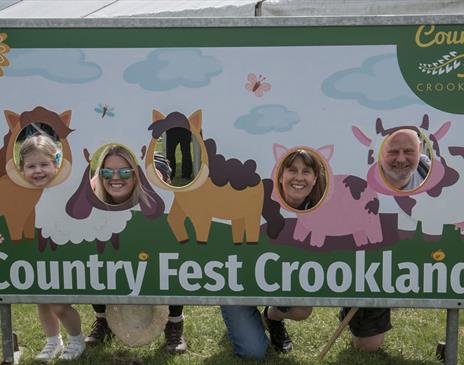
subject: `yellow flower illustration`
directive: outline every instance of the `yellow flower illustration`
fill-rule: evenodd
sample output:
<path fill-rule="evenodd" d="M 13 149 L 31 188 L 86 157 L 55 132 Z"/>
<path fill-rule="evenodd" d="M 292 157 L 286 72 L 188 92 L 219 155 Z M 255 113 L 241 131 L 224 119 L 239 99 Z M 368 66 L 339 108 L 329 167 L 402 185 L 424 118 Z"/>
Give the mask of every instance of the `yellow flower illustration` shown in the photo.
<path fill-rule="evenodd" d="M 436 261 L 442 261 L 446 256 L 446 255 L 440 248 L 439 250 L 432 252 L 431 257 Z"/>
<path fill-rule="evenodd" d="M 10 63 L 6 57 L 6 53 L 8 53 L 10 49 L 10 48 L 6 43 L 2 43 L 7 39 L 7 34 L 5 33 L 0 33 L 0 76 L 3 76 L 3 72 L 2 67 L 9 66 Z"/>
<path fill-rule="evenodd" d="M 138 257 L 140 261 L 147 261 L 149 257 L 149 254 L 142 250 L 142 251 L 139 252 Z"/>

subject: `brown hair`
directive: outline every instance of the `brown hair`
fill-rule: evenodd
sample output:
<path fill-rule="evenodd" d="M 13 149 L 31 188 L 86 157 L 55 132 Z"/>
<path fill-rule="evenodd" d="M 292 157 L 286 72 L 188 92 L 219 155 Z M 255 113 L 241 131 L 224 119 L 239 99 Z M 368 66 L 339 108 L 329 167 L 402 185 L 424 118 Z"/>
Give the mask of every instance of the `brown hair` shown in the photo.
<path fill-rule="evenodd" d="M 313 170 L 315 175 L 317 179 L 315 185 L 306 199 L 311 201 L 312 206 L 315 206 L 322 198 L 324 194 L 326 187 L 325 170 L 319 158 L 315 156 L 308 151 L 304 149 L 298 149 L 292 152 L 291 152 L 284 158 L 279 167 L 277 178 L 277 185 L 279 189 L 280 196 L 284 199 L 284 196 L 282 188 L 282 184 L 280 182 L 284 169 L 291 167 L 294 162 L 297 158 L 301 158 L 305 165 Z"/>

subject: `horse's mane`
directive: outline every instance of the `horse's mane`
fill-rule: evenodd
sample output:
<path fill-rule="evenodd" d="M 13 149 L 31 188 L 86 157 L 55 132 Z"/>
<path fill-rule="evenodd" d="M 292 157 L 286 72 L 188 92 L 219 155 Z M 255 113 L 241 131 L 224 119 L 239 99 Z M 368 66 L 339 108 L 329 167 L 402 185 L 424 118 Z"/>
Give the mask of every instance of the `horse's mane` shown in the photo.
<path fill-rule="evenodd" d="M 42 107 L 36 107 L 35 109 L 21 113 L 20 118 L 20 124 L 22 129 L 28 125 L 34 123 L 41 122 L 46 124 L 50 126 L 60 138 L 65 139 L 73 130 L 65 125 L 58 114 L 52 111 L 46 109 Z"/>
<path fill-rule="evenodd" d="M 247 160 L 243 163 L 237 159 L 234 158 L 226 160 L 224 156 L 216 153 L 216 142 L 212 139 L 208 139 L 204 141 L 208 156 L 209 164 L 209 176 L 214 185 L 221 187 L 229 183 L 235 190 L 242 190 L 248 187 L 253 187 L 259 184 L 261 180 L 260 176 L 255 171 L 257 166 L 255 160 Z"/>
<path fill-rule="evenodd" d="M 204 140 L 209 162 L 209 177 L 215 185 L 220 187 L 230 183 L 233 188 L 237 190 L 242 190 L 248 187 L 252 187 L 258 185 L 261 180 L 260 176 L 255 172 L 257 163 L 253 160 L 248 160 L 243 163 L 237 159 L 234 158 L 226 160 L 224 156 L 216 153 L 216 142 L 212 139 Z M 183 128 L 191 131 L 188 119 L 185 115 L 179 112 L 172 112 L 164 119 L 152 123 L 149 128 L 152 132 L 152 136 L 156 139 L 160 137 L 163 133 L 172 128 Z"/>
<path fill-rule="evenodd" d="M 152 123 L 151 124 L 148 129 L 152 131 L 152 137 L 157 140 L 163 133 L 172 128 L 182 128 L 190 130 L 190 126 L 187 117 L 183 114 L 179 112 L 173 112 L 168 114 L 165 119 L 159 120 Z"/>

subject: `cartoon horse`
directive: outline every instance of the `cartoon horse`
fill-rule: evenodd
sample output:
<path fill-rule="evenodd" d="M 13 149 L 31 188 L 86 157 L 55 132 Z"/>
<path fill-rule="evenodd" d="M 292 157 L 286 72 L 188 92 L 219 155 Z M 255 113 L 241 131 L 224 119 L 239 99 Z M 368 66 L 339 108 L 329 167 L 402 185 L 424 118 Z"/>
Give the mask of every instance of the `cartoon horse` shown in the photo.
<path fill-rule="evenodd" d="M 47 187 L 55 186 L 65 181 L 70 176 L 72 159 L 70 147 L 66 139 L 68 135 L 72 130 L 68 128 L 71 118 L 71 111 L 66 111 L 59 115 L 42 107 L 36 107 L 35 109 L 18 114 L 8 110 L 4 112 L 10 131 L 4 136 L 4 144 L 0 151 L 0 190 L 1 194 L 0 205 L 0 212 L 5 218 L 11 241 L 20 241 L 24 238 L 33 240 L 35 231 L 35 207 L 43 193 L 43 188 L 37 188 L 25 180 L 15 164 L 13 156 L 15 144 L 18 136 L 25 127 L 36 122 L 47 124 L 55 131 L 61 142 L 63 157 L 62 164 L 57 175 Z"/>
<path fill-rule="evenodd" d="M 186 218 L 190 218 L 195 230 L 197 243 L 207 243 L 211 224 L 213 218 L 230 220 L 232 224 L 232 239 L 235 244 L 241 244 L 245 236 L 247 243 L 258 243 L 260 228 L 260 221 L 262 214 L 268 223 L 268 235 L 275 238 L 283 227 L 284 221 L 280 214 L 278 204 L 270 198 L 272 191 L 272 179 L 262 180 L 255 171 L 256 165 L 255 161 L 249 159 L 243 163 L 236 159 L 226 160 L 222 155 L 216 154 L 216 143 L 211 139 L 204 141 L 201 134 L 202 114 L 201 110 L 196 111 L 188 117 L 178 112 L 172 112 L 166 117 L 154 109 L 153 114 L 153 122 L 149 128 L 152 132 L 153 138 L 150 142 L 146 155 L 145 166 L 147 177 L 152 183 L 164 189 L 173 191 L 175 196 L 167 220 L 177 240 L 182 243 L 187 242 L 189 238 L 184 225 Z M 183 188 L 172 187 L 163 182 L 154 169 L 153 158 L 157 141 L 162 134 L 169 129 L 176 127 L 188 129 L 199 143 L 201 154 L 201 166 L 198 174 L 192 182 Z"/>

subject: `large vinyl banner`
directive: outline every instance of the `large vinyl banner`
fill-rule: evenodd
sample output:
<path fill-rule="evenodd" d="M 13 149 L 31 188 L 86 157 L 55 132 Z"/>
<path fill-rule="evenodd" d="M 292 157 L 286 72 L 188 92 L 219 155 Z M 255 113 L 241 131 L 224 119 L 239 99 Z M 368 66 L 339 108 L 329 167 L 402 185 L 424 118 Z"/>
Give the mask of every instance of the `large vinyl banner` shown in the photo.
<path fill-rule="evenodd" d="M 460 308 L 464 292 L 464 34 L 461 26 L 443 25 L 392 26 L 175 28 L 0 28 L 0 300 L 4 303 L 31 302 L 156 303 L 322 305 L 407 306 Z"/>

